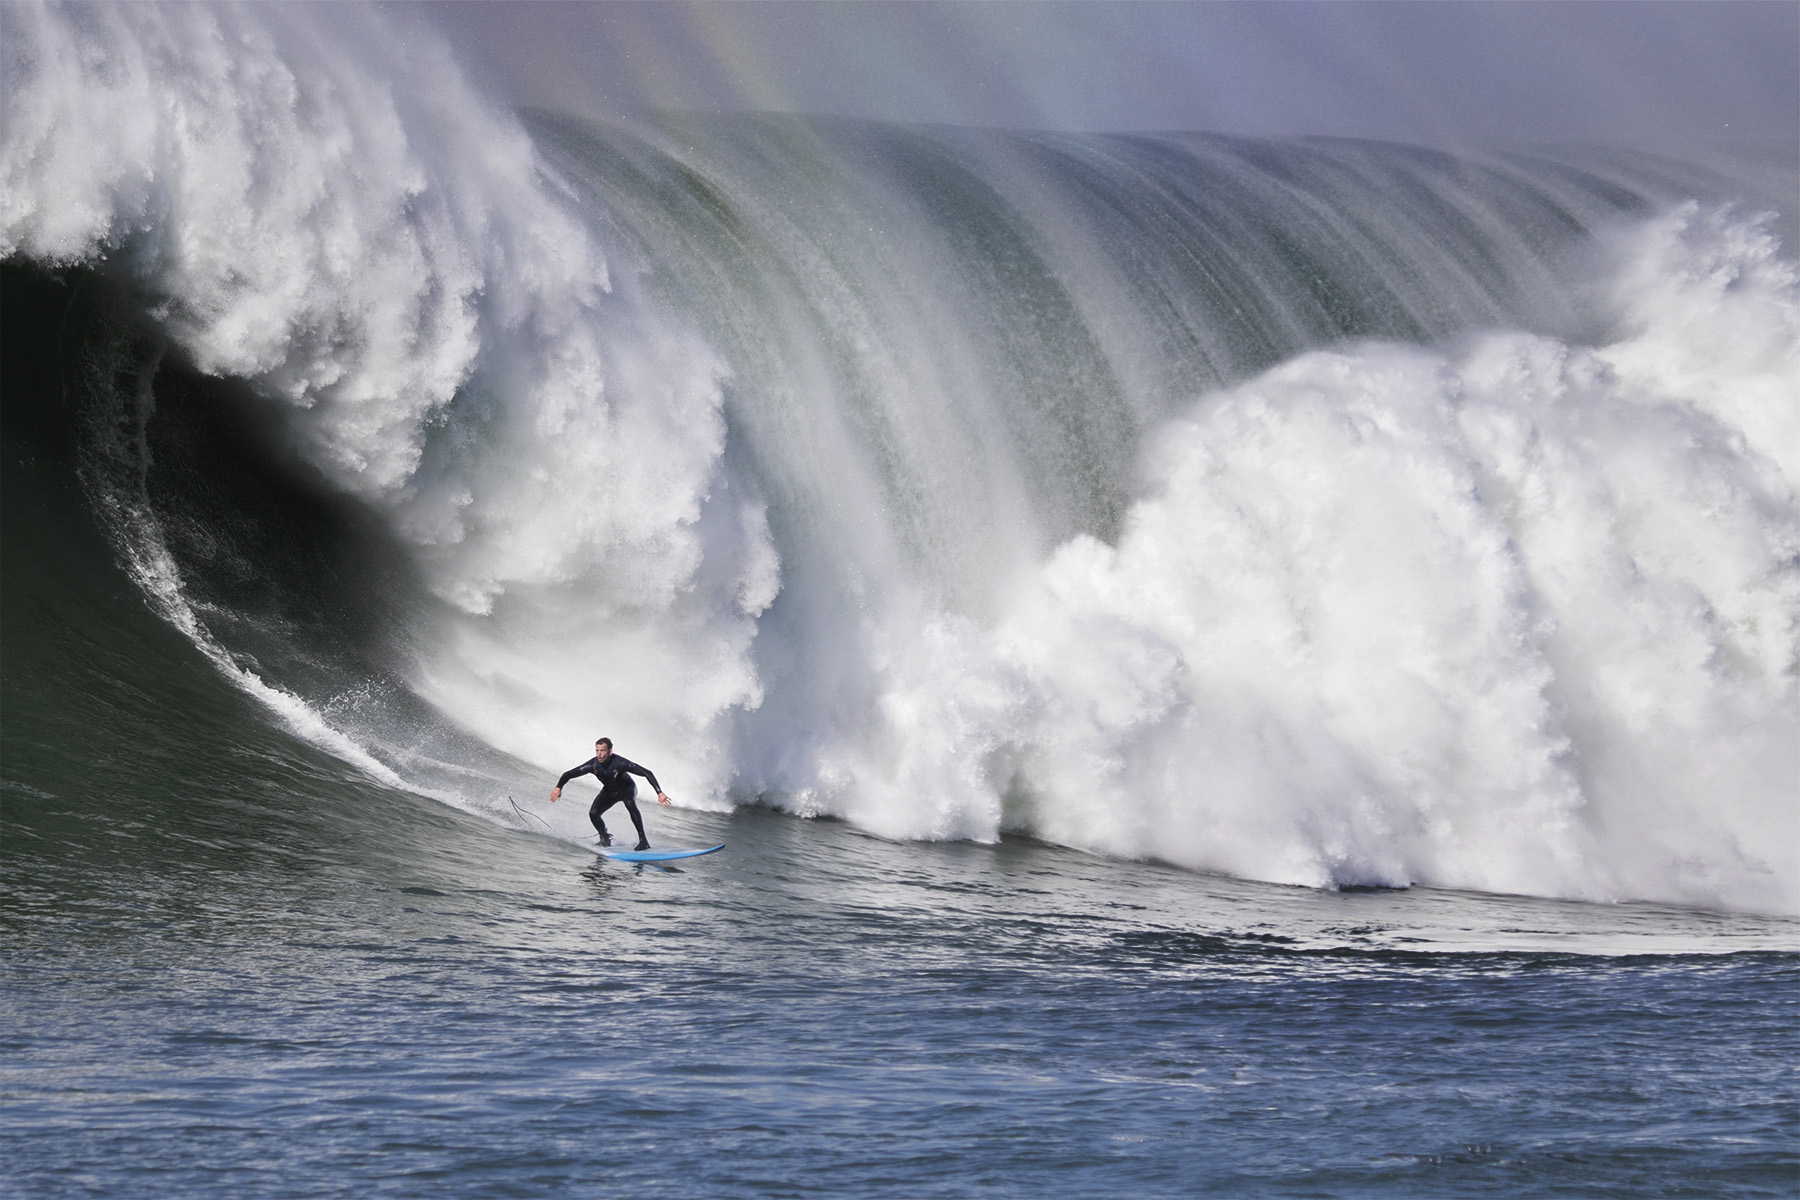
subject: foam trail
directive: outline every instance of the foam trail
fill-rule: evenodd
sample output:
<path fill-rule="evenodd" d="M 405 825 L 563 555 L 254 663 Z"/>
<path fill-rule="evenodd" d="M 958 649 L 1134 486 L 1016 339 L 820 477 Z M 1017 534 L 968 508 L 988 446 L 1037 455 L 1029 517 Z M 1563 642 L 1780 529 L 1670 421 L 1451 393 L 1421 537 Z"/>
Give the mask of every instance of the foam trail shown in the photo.
<path fill-rule="evenodd" d="M 234 686 L 270 710 L 292 734 L 392 786 L 404 787 L 405 781 L 353 739 L 331 725 L 302 698 L 265 680 L 246 666 L 212 633 L 191 602 L 144 483 L 151 455 L 145 429 L 154 412 L 154 382 L 164 356 L 160 348 L 147 351 L 124 337 L 113 337 L 82 361 L 79 381 L 91 399 L 87 415 L 90 435 L 79 465 L 79 476 L 129 575 L 144 594 L 154 612 L 180 632 Z"/>

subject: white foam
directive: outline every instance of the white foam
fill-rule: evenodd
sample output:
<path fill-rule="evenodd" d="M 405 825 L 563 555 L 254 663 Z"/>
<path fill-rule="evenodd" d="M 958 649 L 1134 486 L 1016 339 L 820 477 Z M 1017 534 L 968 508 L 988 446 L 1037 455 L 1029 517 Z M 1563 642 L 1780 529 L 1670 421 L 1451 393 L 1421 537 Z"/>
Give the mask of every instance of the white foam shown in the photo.
<path fill-rule="evenodd" d="M 0 251 L 55 263 L 107 257 L 133 271 L 167 329 L 204 370 L 248 377 L 326 478 L 386 516 L 448 608 L 440 627 L 418 630 L 417 688 L 466 728 L 541 765 L 566 763 L 604 733 L 695 805 L 762 790 L 801 812 L 841 814 L 890 837 L 995 839 L 1008 827 L 1101 852 L 1307 885 L 1386 882 L 1800 912 L 1796 643 L 1800 638 L 1799 284 L 1763 220 L 1721 208 L 1686 205 L 1616 237 L 1607 289 L 1620 332 L 1599 349 L 1500 331 L 1442 350 L 1371 344 L 1306 355 L 1242 385 L 1191 401 L 1130 394 L 1131 421 L 1179 410 L 1145 436 L 1145 476 L 1114 545 L 1080 536 L 1042 557 L 1027 484 L 1039 473 L 1088 465 L 1066 446 L 1030 462 L 999 381 L 1029 333 L 967 322 L 951 261 L 965 240 L 927 246 L 936 212 L 891 181 L 809 198 L 776 238 L 803 297 L 769 327 L 821 322 L 781 380 L 740 379 L 742 415 L 767 417 L 783 483 L 818 512 L 780 514 L 818 540 L 803 569 L 780 559 L 754 472 L 729 469 L 725 407 L 733 367 L 597 238 L 603 221 L 549 173 L 518 124 L 474 93 L 439 42 L 401 17 L 351 7 L 6 7 Z M 300 700 L 243 672 L 191 611 L 149 514 L 127 505 L 122 543 L 159 611 L 301 733 L 377 774 L 387 770 Z M 805 242 L 819 220 L 878 194 L 890 231 L 825 251 Z M 1119 359 L 1152 353 L 1116 311 L 1089 333 Z M 1121 379 L 1172 379 L 1158 362 L 1121 361 Z M 783 624 L 768 609 L 783 588 L 809 597 Z M 1073 312 L 1118 305 L 1072 280 Z M 860 355 L 842 391 L 829 359 Z"/>
<path fill-rule="evenodd" d="M 1115 549 L 1085 537 L 1063 546 L 986 636 L 905 619 L 916 661 L 886 672 L 879 712 L 905 763 L 839 806 L 880 829 L 908 836 L 996 836 L 1007 822 L 1066 844 L 1294 884 L 1411 883 L 1594 899 L 1633 898 L 1789 912 L 1800 910 L 1800 723 L 1795 714 L 1800 626 L 1800 514 L 1769 443 L 1800 411 L 1800 389 L 1773 382 L 1800 339 L 1793 274 L 1772 260 L 1762 223 L 1688 208 L 1625 240 L 1631 338 L 1596 352 L 1521 333 L 1478 335 L 1450 354 L 1387 345 L 1307 355 L 1238 388 L 1206 398 L 1151 437 L 1151 482 Z M 1664 341 L 1677 345 L 1675 369 L 1658 370 Z M 898 794 L 877 814 L 862 809 L 888 789 Z M 1712 328 L 1697 334 L 1689 318 L 1699 304 Z M 1719 289 L 1733 270 L 1756 286 Z"/>
<path fill-rule="evenodd" d="M 1771 214 L 1751 214 L 1690 201 L 1660 217 L 1624 231 L 1616 238 L 1615 257 L 1623 266 L 1611 283 L 1610 298 L 1628 335 L 1600 353 L 1632 390 L 1689 403 L 1743 436 L 1752 452 L 1768 457 L 1783 470 L 1789 489 L 1800 489 L 1800 407 L 1794 399 L 1800 388 L 1800 290 L 1795 263 L 1782 257 Z"/>
<path fill-rule="evenodd" d="M 377 507 L 416 551 L 430 586 L 463 616 L 421 635 L 421 689 L 495 744 L 550 762 L 630 713 L 674 752 L 704 760 L 711 721 L 723 708 L 754 702 L 758 682 L 742 657 L 749 622 L 775 588 L 773 549 L 754 500 L 702 521 L 724 440 L 719 359 L 674 322 L 658 318 L 629 277 L 617 292 L 586 216 L 544 167 L 520 125 L 471 90 L 441 40 L 408 19 L 357 6 L 5 6 L 7 124 L 0 152 L 0 252 L 57 264 L 107 258 L 131 271 L 170 334 L 203 371 L 251 380 L 305 455 L 339 488 Z M 211 653 L 199 627 L 184 623 L 173 574 L 140 570 L 161 609 Z M 716 797 L 725 785 L 714 777 L 696 791 Z"/>

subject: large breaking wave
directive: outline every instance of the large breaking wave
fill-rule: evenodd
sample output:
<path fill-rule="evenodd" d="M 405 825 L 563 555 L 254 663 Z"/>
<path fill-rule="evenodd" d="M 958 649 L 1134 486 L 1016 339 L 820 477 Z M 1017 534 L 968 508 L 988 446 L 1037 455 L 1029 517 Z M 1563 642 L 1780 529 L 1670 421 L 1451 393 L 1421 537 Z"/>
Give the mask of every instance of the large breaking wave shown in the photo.
<path fill-rule="evenodd" d="M 8 8 L 0 250 L 15 261 L 104 272 L 194 369 L 251 385 L 233 403 L 336 496 L 381 524 L 428 596 L 394 650 L 399 686 L 490 745 L 553 768 L 607 732 L 696 805 L 767 802 L 902 838 L 994 838 L 1007 829 L 1113 854 L 1306 885 L 1426 883 L 1488 890 L 1799 911 L 1800 291 L 1779 205 L 1793 162 L 1713 164 L 1595 151 L 1464 157 L 1362 143 L 995 133 L 744 117 L 597 125 L 551 114 L 512 115 L 478 95 L 430 32 L 360 8 Z M 233 607 L 178 500 L 145 485 L 161 349 L 91 373 L 90 497 L 153 605 L 298 732 L 375 771 L 409 778 L 406 722 L 332 673 L 285 671 L 251 642 L 303 636 Z M 438 775 L 432 794 L 481 807 Z"/>

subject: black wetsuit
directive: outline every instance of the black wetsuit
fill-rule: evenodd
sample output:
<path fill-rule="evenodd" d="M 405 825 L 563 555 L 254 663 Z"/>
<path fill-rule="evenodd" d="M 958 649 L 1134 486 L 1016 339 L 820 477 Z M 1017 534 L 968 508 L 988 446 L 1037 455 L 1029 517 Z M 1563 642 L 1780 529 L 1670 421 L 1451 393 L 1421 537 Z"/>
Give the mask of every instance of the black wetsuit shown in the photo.
<path fill-rule="evenodd" d="M 656 793 L 662 792 L 652 772 L 614 752 L 603 763 L 596 757 L 563 773 L 556 786 L 561 790 L 573 777 L 592 774 L 600 783 L 602 789 L 590 808 L 589 817 L 600 836 L 603 845 L 610 845 L 610 837 L 601 815 L 615 803 L 623 803 L 638 834 L 640 849 L 648 843 L 640 813 L 635 802 L 636 786 L 630 775 L 644 776 Z"/>

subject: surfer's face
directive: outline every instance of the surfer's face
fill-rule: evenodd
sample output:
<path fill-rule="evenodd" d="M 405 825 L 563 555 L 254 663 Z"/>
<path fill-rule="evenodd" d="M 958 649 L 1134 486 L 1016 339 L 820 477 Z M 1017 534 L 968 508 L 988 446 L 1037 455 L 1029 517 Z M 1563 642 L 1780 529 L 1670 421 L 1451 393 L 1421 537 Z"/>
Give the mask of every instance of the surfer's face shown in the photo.
<path fill-rule="evenodd" d="M 610 746 L 600 743 L 596 743 L 596 759 L 603 762 L 609 757 L 612 751 Z"/>

